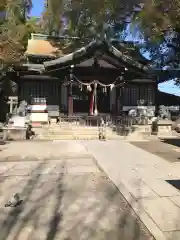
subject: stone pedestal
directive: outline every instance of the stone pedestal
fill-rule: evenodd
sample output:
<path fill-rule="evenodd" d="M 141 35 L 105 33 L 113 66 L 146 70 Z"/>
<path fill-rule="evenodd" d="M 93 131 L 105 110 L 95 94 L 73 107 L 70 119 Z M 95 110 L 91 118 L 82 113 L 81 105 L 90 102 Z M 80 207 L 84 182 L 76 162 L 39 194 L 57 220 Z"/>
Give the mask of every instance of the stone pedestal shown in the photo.
<path fill-rule="evenodd" d="M 159 120 L 158 123 L 158 136 L 172 136 L 172 126 L 173 122 L 169 120 Z"/>
<path fill-rule="evenodd" d="M 26 138 L 26 128 L 21 128 L 15 127 L 17 128 L 13 127 L 15 128 L 3 128 L 3 133 L 4 131 L 3 138 L 5 140 L 25 140 Z"/>

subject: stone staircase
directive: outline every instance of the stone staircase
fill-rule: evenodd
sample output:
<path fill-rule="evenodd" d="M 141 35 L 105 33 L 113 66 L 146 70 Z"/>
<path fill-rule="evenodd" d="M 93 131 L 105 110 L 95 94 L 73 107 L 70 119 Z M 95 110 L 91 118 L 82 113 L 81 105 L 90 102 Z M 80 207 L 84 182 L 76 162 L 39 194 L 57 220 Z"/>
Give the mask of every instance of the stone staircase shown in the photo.
<path fill-rule="evenodd" d="M 62 123 L 58 126 L 55 122 L 50 125 L 44 126 L 35 130 L 36 138 L 34 139 L 43 140 L 92 140 L 99 139 L 99 135 L 100 131 L 99 127 L 95 126 L 83 126 L 75 124 Z M 105 127 L 104 133 L 105 131 L 106 140 L 124 139 L 130 141 L 134 141 L 147 139 L 151 134 L 151 126 L 149 125 L 145 125 L 139 126 L 140 125 L 135 125 L 129 129 L 125 129 L 121 127 L 113 129 L 114 128 L 109 127 Z"/>
<path fill-rule="evenodd" d="M 35 129 L 35 133 L 36 135 L 35 139 L 42 140 L 92 140 L 99 139 L 99 131 L 100 133 L 99 127 L 95 126 L 86 126 L 76 125 L 65 123 L 61 123 L 61 125 L 58 125 L 54 123 L 53 123 L 49 126 L 45 126 L 40 129 Z M 113 139 L 119 139 L 123 138 L 122 136 L 118 136 L 110 127 L 106 127 L 105 129 L 105 133 L 106 139 L 110 140 Z"/>

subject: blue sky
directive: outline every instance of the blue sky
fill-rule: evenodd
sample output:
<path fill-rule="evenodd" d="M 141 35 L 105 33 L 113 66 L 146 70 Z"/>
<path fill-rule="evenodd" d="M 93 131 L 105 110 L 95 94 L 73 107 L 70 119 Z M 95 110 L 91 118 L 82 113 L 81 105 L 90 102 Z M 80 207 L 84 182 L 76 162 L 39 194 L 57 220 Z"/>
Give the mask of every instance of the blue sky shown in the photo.
<path fill-rule="evenodd" d="M 159 84 L 159 90 L 164 92 L 180 96 L 180 88 L 175 85 L 173 80 L 170 80 L 170 81 L 163 83 Z M 33 16 L 36 16 L 37 17 L 41 15 L 43 8 L 44 0 L 34 0 L 32 1 L 33 3 L 33 8 L 31 12 L 32 17 Z"/>
<path fill-rule="evenodd" d="M 33 8 L 31 12 L 32 17 L 33 16 L 38 16 L 36 17 L 40 16 L 41 13 L 43 9 L 44 0 L 35 0 L 31 1 L 33 2 Z"/>

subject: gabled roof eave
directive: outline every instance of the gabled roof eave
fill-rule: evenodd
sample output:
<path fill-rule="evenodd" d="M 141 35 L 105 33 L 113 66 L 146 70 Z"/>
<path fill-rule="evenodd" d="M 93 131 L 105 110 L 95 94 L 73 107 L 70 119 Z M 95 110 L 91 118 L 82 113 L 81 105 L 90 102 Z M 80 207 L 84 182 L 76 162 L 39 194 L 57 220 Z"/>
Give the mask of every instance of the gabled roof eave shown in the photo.
<path fill-rule="evenodd" d="M 99 50 L 103 51 L 108 54 L 108 53 L 116 58 L 119 62 L 119 64 L 122 64 L 127 65 L 145 73 L 148 69 L 148 67 L 143 64 L 137 62 L 128 56 L 125 55 L 111 44 L 112 43 L 108 43 L 105 41 L 99 41 L 95 40 L 90 43 L 86 46 L 79 49 L 71 53 L 61 57 L 54 60 L 44 62 L 44 65 L 45 71 L 52 71 L 52 70 L 64 68 L 65 66 L 69 66 L 77 64 L 93 56 L 96 51 Z"/>

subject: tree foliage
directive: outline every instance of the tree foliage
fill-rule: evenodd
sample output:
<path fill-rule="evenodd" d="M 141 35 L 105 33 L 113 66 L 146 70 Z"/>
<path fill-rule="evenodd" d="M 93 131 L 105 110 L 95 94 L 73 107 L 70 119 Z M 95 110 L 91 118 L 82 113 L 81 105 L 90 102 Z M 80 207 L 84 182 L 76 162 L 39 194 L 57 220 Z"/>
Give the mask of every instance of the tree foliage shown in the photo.
<path fill-rule="evenodd" d="M 15 62 L 19 62 L 23 56 L 26 46 L 28 37 L 32 29 L 30 25 L 29 21 L 27 21 L 32 4 L 31 0 L 6 0 L 1 6 L 2 11 L 6 14 L 3 15 L 5 16 L 2 21 L 0 25 L 0 59 L 6 64 L 10 64 Z"/>
<path fill-rule="evenodd" d="M 107 24 L 112 28 L 115 24 L 119 23 L 119 26 L 124 26 L 124 21 L 129 13 L 132 11 L 134 7 L 140 0 L 98 0 L 100 1 L 92 0 L 69 0 L 65 1 L 61 0 L 46 0 L 44 6 L 44 10 L 42 20 L 44 23 L 44 32 L 48 34 L 52 34 L 57 35 L 64 33 L 70 36 L 75 36 L 85 40 L 94 38 L 99 33 L 101 33 L 104 25 Z"/>
<path fill-rule="evenodd" d="M 41 25 L 41 29 L 44 30 L 44 33 L 50 35 L 54 35 L 58 36 L 60 33 L 62 26 L 62 16 L 64 9 L 64 5 L 63 0 L 45 0 L 44 5 L 44 10 L 42 16 Z"/>
<path fill-rule="evenodd" d="M 144 5 L 142 9 L 137 13 L 134 16 L 135 23 L 138 23 L 140 31 L 142 32 L 146 43 L 146 47 L 151 54 L 152 60 L 155 60 L 156 65 L 160 67 L 168 66 L 171 67 L 179 67 L 180 63 L 180 4 L 180 0 L 176 0 L 172 1 L 168 0 L 167 1 L 163 0 L 146 0 Z"/>
<path fill-rule="evenodd" d="M 146 0 L 142 9 L 135 17 L 136 20 L 141 22 L 141 25 L 144 31 L 145 35 L 153 39 L 154 38 L 163 38 L 165 33 L 168 31 L 179 31 L 180 21 L 180 0 L 172 0 L 174 1 L 168 0 Z"/>

